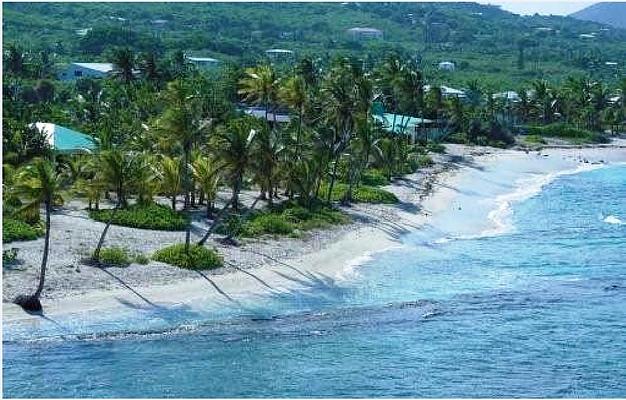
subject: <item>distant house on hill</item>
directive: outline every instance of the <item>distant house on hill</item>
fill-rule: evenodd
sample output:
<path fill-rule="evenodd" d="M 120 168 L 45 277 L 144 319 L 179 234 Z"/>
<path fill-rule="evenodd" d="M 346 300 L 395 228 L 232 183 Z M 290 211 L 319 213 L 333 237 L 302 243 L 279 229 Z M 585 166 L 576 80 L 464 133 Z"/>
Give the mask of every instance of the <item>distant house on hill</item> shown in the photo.
<path fill-rule="evenodd" d="M 294 59 L 294 52 L 290 50 L 284 49 L 270 49 L 265 51 L 266 54 L 270 61 L 274 63 L 279 63 L 292 62 Z"/>
<path fill-rule="evenodd" d="M 58 74 L 58 79 L 64 81 L 68 81 L 86 77 L 97 78 L 103 78 L 109 75 L 114 69 L 114 65 L 111 63 L 72 63 Z"/>
<path fill-rule="evenodd" d="M 438 69 L 440 70 L 447 71 L 454 71 L 455 69 L 455 65 L 453 62 L 445 61 L 444 62 L 440 62 L 438 65 Z"/>
<path fill-rule="evenodd" d="M 194 57 L 188 56 L 187 59 L 189 62 L 193 64 L 199 68 L 206 69 L 210 69 L 218 66 L 219 64 L 219 60 L 213 58 L 207 57 Z"/>
<path fill-rule="evenodd" d="M 383 38 L 383 31 L 373 28 L 363 27 L 365 28 L 359 27 L 355 27 L 347 30 L 348 35 L 354 40 L 361 40 L 378 39 Z"/>
<path fill-rule="evenodd" d="M 445 86 L 441 85 L 443 86 L 439 86 L 439 88 L 441 92 L 442 97 L 447 98 L 451 98 L 456 97 L 460 99 L 463 99 L 467 97 L 466 93 L 464 91 Z M 424 85 L 424 89 L 425 93 L 430 91 L 432 86 L 430 85 Z"/>

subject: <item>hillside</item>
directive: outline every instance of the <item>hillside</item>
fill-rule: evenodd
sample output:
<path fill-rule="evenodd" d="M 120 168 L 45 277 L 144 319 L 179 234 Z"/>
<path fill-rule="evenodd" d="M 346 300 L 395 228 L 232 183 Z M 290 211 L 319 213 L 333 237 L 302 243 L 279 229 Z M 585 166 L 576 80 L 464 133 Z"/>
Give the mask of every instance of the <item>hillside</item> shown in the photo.
<path fill-rule="evenodd" d="M 615 79 L 620 70 L 606 66 L 605 61 L 617 62 L 620 67 L 626 62 L 626 30 L 603 30 L 603 25 L 592 22 L 581 22 L 570 17 L 520 16 L 506 12 L 497 7 L 469 3 L 135 3 L 3 3 L 4 42 L 18 44 L 28 50 L 48 49 L 53 53 L 55 62 L 82 61 L 106 61 L 108 50 L 116 46 L 129 46 L 138 52 L 155 51 L 162 55 L 181 50 L 192 55 L 213 57 L 226 62 L 248 65 L 258 62 L 269 48 L 291 49 L 299 56 L 309 54 L 326 61 L 337 54 L 354 55 L 364 59 L 366 63 L 375 64 L 388 53 L 396 52 L 421 61 L 421 67 L 430 79 L 454 84 L 473 79 L 486 79 L 496 88 L 511 88 L 529 79 L 542 78 L 559 81 L 571 74 L 588 74 L 608 80 Z M 352 27 L 368 27 L 382 30 L 383 38 L 359 41 L 346 32 Z M 439 72 L 436 65 L 443 61 L 455 62 L 455 72 Z"/>
<path fill-rule="evenodd" d="M 597 22 L 619 28 L 626 28 L 626 2 L 601 2 L 593 5 L 572 14 L 571 17 L 582 20 Z"/>

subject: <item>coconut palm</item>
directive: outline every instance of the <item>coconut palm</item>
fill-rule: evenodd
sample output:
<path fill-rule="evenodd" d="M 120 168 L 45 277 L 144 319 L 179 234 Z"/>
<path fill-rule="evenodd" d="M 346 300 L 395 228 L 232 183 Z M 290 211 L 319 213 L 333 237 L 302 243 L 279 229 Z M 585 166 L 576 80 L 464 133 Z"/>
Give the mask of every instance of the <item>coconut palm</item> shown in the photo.
<path fill-rule="evenodd" d="M 296 75 L 286 80 L 279 90 L 279 99 L 298 115 L 295 146 L 295 158 L 299 158 L 301 151 L 301 139 L 304 115 L 307 98 L 306 83 L 305 79 L 303 77 Z"/>
<path fill-rule="evenodd" d="M 187 213 L 190 205 L 191 177 L 190 166 L 192 149 L 205 135 L 209 122 L 200 119 L 201 98 L 195 87 L 182 80 L 178 79 L 169 83 L 164 95 L 167 107 L 162 115 L 156 122 L 157 131 L 163 134 L 164 139 L 179 146 L 183 154 L 181 174 L 181 179 L 184 196 L 184 209 Z M 187 224 L 185 236 L 185 249 L 188 253 L 190 242 L 190 224 Z"/>
<path fill-rule="evenodd" d="M 239 202 L 239 195 L 242 188 L 244 175 L 248 169 L 252 166 L 253 160 L 253 147 L 256 136 L 259 130 L 256 124 L 256 120 L 250 117 L 242 117 L 231 121 L 224 127 L 220 127 L 217 132 L 216 137 L 216 154 L 217 158 L 224 166 L 228 180 L 232 186 L 232 198 L 231 202 L 234 209 L 237 210 Z"/>
<path fill-rule="evenodd" d="M 100 153 L 99 158 L 99 173 L 101 174 L 99 178 L 108 189 L 112 188 L 116 193 L 116 203 L 102 232 L 92 258 L 94 262 L 99 263 L 100 252 L 115 215 L 120 208 L 125 208 L 128 204 L 127 200 L 128 190 L 132 187 L 134 177 L 138 167 L 139 158 L 137 153 L 125 152 L 117 148 L 114 148 Z"/>
<path fill-rule="evenodd" d="M 220 181 L 219 167 L 215 161 L 208 157 L 198 157 L 193 161 L 192 166 L 193 175 L 195 180 L 207 202 L 207 218 L 211 217 Z"/>
<path fill-rule="evenodd" d="M 160 161 L 158 171 L 158 178 L 160 190 L 164 194 L 171 199 L 171 204 L 172 210 L 176 211 L 176 199 L 182 190 L 181 167 L 181 160 L 167 156 L 163 156 Z"/>
<path fill-rule="evenodd" d="M 238 93 L 244 96 L 244 100 L 257 105 L 262 105 L 265 109 L 265 120 L 269 123 L 267 114 L 271 111 L 275 111 L 274 108 L 277 102 L 278 96 L 279 81 L 273 69 L 270 65 L 260 65 L 253 68 L 247 68 L 245 71 L 245 77 L 240 80 Z"/>
<path fill-rule="evenodd" d="M 126 84 L 130 83 L 134 78 L 134 71 L 136 62 L 136 58 L 133 52 L 130 48 L 119 48 L 113 51 L 113 57 L 112 61 L 114 65 L 114 70 L 113 74 L 118 77 Z"/>
<path fill-rule="evenodd" d="M 14 302 L 28 311 L 41 311 L 42 307 L 40 301 L 40 297 L 44 288 L 47 264 L 49 253 L 50 244 L 51 214 L 53 205 L 63 202 L 61 191 L 64 186 L 64 180 L 63 176 L 57 173 L 54 165 L 51 161 L 42 159 L 34 159 L 31 163 L 18 172 L 14 188 L 14 192 L 23 202 L 22 208 L 31 208 L 39 209 L 43 203 L 45 214 L 45 229 L 44 246 L 40 271 L 39 282 L 35 293 L 31 295 L 24 295 L 18 296 Z"/>

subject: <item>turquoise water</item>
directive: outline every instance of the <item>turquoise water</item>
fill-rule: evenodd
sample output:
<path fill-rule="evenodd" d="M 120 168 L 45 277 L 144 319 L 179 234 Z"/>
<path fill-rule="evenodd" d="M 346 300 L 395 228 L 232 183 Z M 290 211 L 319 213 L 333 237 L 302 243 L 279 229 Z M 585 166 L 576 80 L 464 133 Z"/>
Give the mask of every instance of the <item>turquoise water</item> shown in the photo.
<path fill-rule="evenodd" d="M 626 221 L 626 167 L 619 166 L 559 177 L 536 196 L 513 206 L 511 222 L 514 229 L 502 235 L 440 242 L 431 230 L 405 235 L 404 247 L 379 254 L 354 271 L 352 279 L 340 282 L 324 276 L 299 278 L 308 289 L 259 299 L 255 308 L 209 316 L 179 309 L 142 310 L 146 318 L 161 320 L 164 326 L 185 322 L 185 328 L 143 336 L 130 334 L 66 340 L 25 341 L 5 330 L 3 392 L 5 397 L 307 397 L 312 395 L 339 397 L 389 396 L 434 397 L 626 397 L 626 225 L 619 221 Z"/>

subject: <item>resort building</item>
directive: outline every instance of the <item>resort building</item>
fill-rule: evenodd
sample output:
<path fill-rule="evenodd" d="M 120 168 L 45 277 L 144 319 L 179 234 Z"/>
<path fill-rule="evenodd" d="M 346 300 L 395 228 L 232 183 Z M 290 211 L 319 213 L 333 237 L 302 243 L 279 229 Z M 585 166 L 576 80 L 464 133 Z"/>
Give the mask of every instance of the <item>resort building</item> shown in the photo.
<path fill-rule="evenodd" d="M 445 98 L 457 97 L 458 98 L 463 99 L 467 97 L 465 92 L 461 90 L 445 86 L 441 85 L 443 86 L 439 86 L 442 96 Z M 424 91 L 427 92 L 431 89 L 431 85 L 424 85 Z"/>
<path fill-rule="evenodd" d="M 268 111 L 266 115 L 266 109 L 263 107 L 245 107 L 243 110 L 245 114 L 261 119 L 265 119 L 267 114 L 267 121 L 271 122 L 284 123 L 290 123 L 290 116 L 285 113 L 280 113 L 279 111 L 275 112 L 269 112 Z"/>
<path fill-rule="evenodd" d="M 455 69 L 455 65 L 453 62 L 445 61 L 444 62 L 440 62 L 438 65 L 438 69 L 440 70 L 447 71 L 454 71 Z"/>
<path fill-rule="evenodd" d="M 88 135 L 59 125 L 52 123 L 37 122 L 30 125 L 31 128 L 35 128 L 42 133 L 51 149 L 57 153 L 73 154 L 82 153 L 90 153 L 96 149 L 96 145 L 93 139 Z"/>
<path fill-rule="evenodd" d="M 68 81 L 86 77 L 97 78 L 103 78 L 109 75 L 114 69 L 114 65 L 111 63 L 72 63 L 58 74 L 58 79 L 64 81 Z"/>
<path fill-rule="evenodd" d="M 356 27 L 347 30 L 348 35 L 354 40 L 360 40 L 379 39 L 383 38 L 383 31 L 373 28 L 366 28 Z"/>
<path fill-rule="evenodd" d="M 190 63 L 201 69 L 210 69 L 214 68 L 218 66 L 220 62 L 216 59 L 208 57 L 192 57 L 188 56 L 187 59 Z"/>
<path fill-rule="evenodd" d="M 518 102 L 520 101 L 520 97 L 518 93 L 514 91 L 507 91 L 503 92 L 495 93 L 492 96 L 493 99 L 498 99 L 503 100 L 507 102 Z"/>
<path fill-rule="evenodd" d="M 293 51 L 285 49 L 271 49 L 264 51 L 272 63 L 290 63 L 294 61 L 295 56 Z"/>

